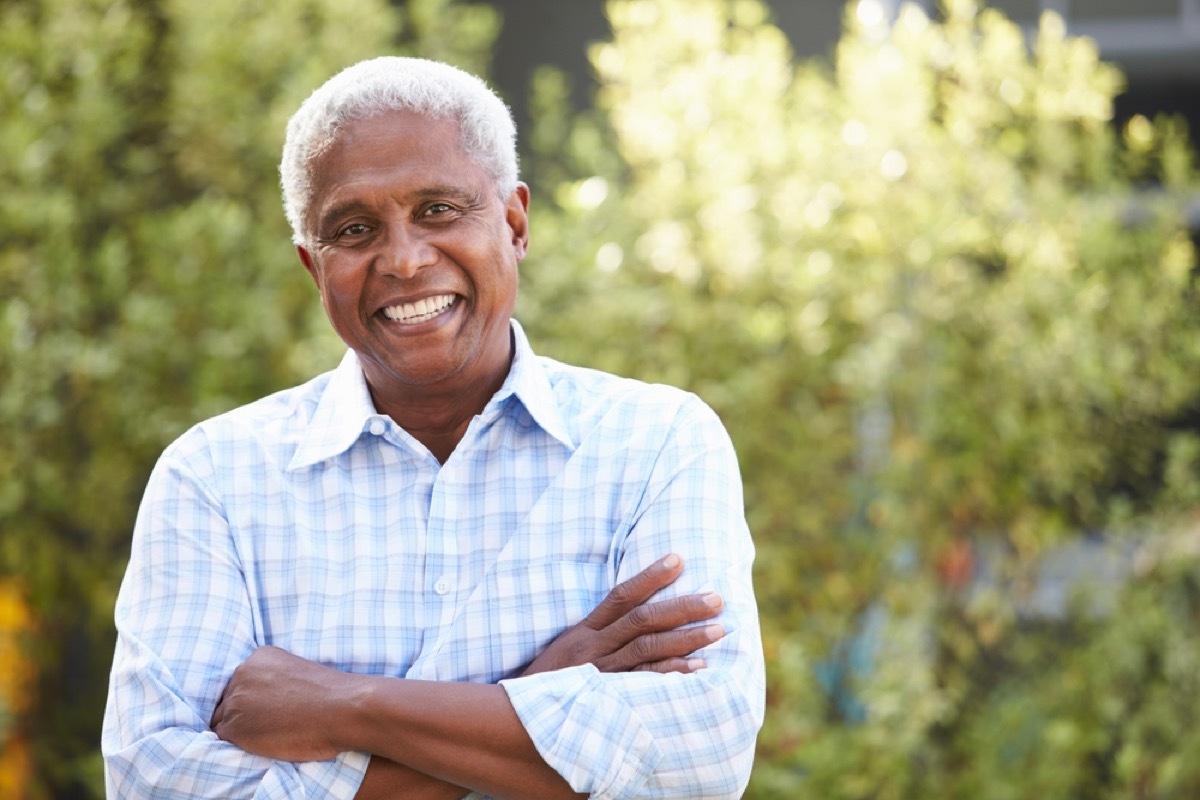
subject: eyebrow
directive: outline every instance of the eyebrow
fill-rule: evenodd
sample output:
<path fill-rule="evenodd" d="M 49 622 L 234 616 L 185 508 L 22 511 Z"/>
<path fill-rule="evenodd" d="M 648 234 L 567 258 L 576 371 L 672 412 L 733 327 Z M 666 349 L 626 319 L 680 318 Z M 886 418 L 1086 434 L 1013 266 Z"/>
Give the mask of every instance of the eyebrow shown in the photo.
<path fill-rule="evenodd" d="M 367 205 L 361 201 L 354 200 L 337 203 L 320 213 L 316 221 L 316 225 L 318 233 L 324 227 L 329 224 L 331 220 L 361 212 L 367 210 Z"/>
<path fill-rule="evenodd" d="M 480 193 L 474 190 L 450 185 L 437 185 L 418 190 L 410 194 L 409 198 L 417 202 L 440 198 L 452 199 L 467 205 L 472 205 L 480 203 Z"/>

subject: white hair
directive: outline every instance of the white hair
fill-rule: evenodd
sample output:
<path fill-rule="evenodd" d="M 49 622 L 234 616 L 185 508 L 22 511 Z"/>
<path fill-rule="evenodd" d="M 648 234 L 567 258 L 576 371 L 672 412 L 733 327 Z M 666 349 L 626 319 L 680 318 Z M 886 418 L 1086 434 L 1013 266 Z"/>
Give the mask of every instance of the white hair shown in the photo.
<path fill-rule="evenodd" d="M 314 160 L 335 142 L 341 130 L 354 121 L 398 110 L 412 111 L 432 118 L 453 120 L 459 125 L 463 150 L 485 170 L 504 199 L 515 189 L 518 180 L 515 125 L 508 107 L 482 80 L 447 64 L 417 58 L 381 57 L 357 63 L 341 71 L 312 93 L 288 122 L 280 169 L 284 208 L 297 245 L 306 245 L 308 209 L 312 200 Z"/>

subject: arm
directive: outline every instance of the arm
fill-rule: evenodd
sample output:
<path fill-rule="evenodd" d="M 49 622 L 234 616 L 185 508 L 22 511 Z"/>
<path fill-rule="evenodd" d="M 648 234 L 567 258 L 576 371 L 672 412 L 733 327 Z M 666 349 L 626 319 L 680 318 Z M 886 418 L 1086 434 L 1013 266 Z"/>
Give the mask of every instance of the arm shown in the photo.
<path fill-rule="evenodd" d="M 687 572 L 663 593 L 668 596 L 714 590 L 726 601 L 720 620 L 729 635 L 702 651 L 708 667 L 692 675 L 605 674 L 586 666 L 502 681 L 512 703 L 542 756 L 576 788 L 600 798 L 739 797 L 748 780 L 757 732 L 762 722 L 764 695 L 763 659 L 751 575 L 753 548 L 745 525 L 737 463 L 727 436 L 715 415 L 698 401 L 684 405 L 649 477 L 645 493 L 615 554 L 618 579 L 641 569 L 659 553 L 672 550 L 687 556 Z"/>
<path fill-rule="evenodd" d="M 215 713 L 213 728 L 248 750 L 292 761 L 321 761 L 347 750 L 371 752 L 447 783 L 469 787 L 496 797 L 554 798 L 575 796 L 559 775 L 546 765 L 532 745 L 501 687 L 493 685 L 437 682 L 352 674 L 332 669 L 273 647 L 259 648 L 237 672 Z"/>
<path fill-rule="evenodd" d="M 358 798 L 395 796 L 460 797 L 470 787 L 497 797 L 577 797 L 536 751 L 501 687 L 362 676 L 338 671 L 272 647 L 262 647 L 237 669 L 215 710 L 211 726 L 218 735 L 252 752 L 289 761 L 321 761 L 349 748 L 375 754 Z M 701 660 L 682 658 L 724 633 L 718 628 L 678 628 L 716 615 L 722 606 L 718 596 L 689 596 L 648 604 L 652 595 L 676 580 L 683 569 L 682 560 L 672 554 L 616 587 L 586 619 L 563 634 L 525 670 L 526 675 L 590 662 L 605 670 L 692 671 L 703 667 Z"/>
<path fill-rule="evenodd" d="M 379 756 L 373 756 L 354 800 L 390 800 L 397 797 L 406 800 L 458 800 L 467 794 L 468 790 L 450 783 L 438 780 L 416 770 Z"/>
<path fill-rule="evenodd" d="M 654 575 L 653 552 L 674 549 L 689 553 L 686 581 L 664 580 L 674 598 L 661 603 L 643 604 L 653 591 L 622 598 L 630 610 L 619 616 L 607 608 L 620 587 L 582 624 L 566 632 L 517 679 L 502 682 L 505 699 L 491 686 L 428 683 L 317 672 L 306 690 L 292 697 L 282 694 L 295 678 L 290 672 L 324 668 L 275 650 L 257 651 L 232 680 L 213 724 L 217 732 L 252 751 L 287 759 L 324 757 L 351 745 L 404 763 L 423 773 L 499 796 L 571 796 L 544 767 L 549 763 L 575 790 L 601 797 L 737 797 L 747 781 L 763 704 L 762 656 L 749 572 L 753 551 L 742 515 L 740 485 L 729 442 L 714 415 L 704 407 L 680 425 L 656 466 L 644 500 L 620 549 L 619 575 Z M 704 603 L 703 590 L 716 591 L 718 603 L 703 614 L 693 608 L 669 624 L 662 615 L 676 603 Z M 703 655 L 708 667 L 694 674 L 656 675 L 636 668 L 693 670 L 700 665 L 683 656 L 707 645 Z M 733 631 L 723 640 L 724 627 L 673 628 L 721 612 L 720 597 L 726 598 L 722 622 Z M 658 617 L 658 633 L 639 637 L 615 632 L 622 618 L 635 627 Z M 320 712 L 307 716 L 322 685 L 333 689 L 316 704 Z M 670 639 L 679 649 L 645 656 Z"/>
<path fill-rule="evenodd" d="M 750 648 L 744 660 L 742 644 L 734 649 L 733 663 L 746 662 L 745 681 L 721 676 L 717 692 L 695 691 L 694 675 L 655 676 L 644 673 L 600 676 L 593 665 L 556 670 L 536 662 L 524 677 L 506 683 L 507 697 L 538 753 L 579 790 L 607 797 L 653 791 L 662 796 L 711 796 L 713 788 L 736 784 L 750 754 L 761 711 L 761 652 L 756 653 L 757 631 L 748 579 L 742 585 L 725 577 L 728 570 L 748 572 L 748 536 L 738 548 L 739 531 L 744 534 L 736 469 L 716 472 L 716 489 L 695 481 L 710 453 L 683 439 L 665 451 L 634 522 L 614 544 L 614 573 L 632 575 L 656 553 L 677 549 L 689 555 L 689 581 L 670 587 L 677 596 L 704 589 L 733 590 L 733 600 L 722 619 Z M 244 577 L 218 504 L 205 492 L 202 481 L 177 464 L 167 464 L 148 490 L 126 585 L 132 587 L 117 608 L 121 633 L 105 734 L 106 767 L 113 796 L 137 797 L 183 785 L 193 797 L 289 796 L 303 790 L 348 797 L 357 787 L 367 756 L 346 752 L 331 760 L 294 764 L 255 757 L 214 737 L 204 726 L 228 675 L 253 649 L 256 636 Z M 559 732 L 578 738 L 581 724 L 600 727 L 607 747 L 615 732 L 628 731 L 611 756 L 553 746 Z M 609 687 L 608 678 L 649 678 L 630 687 L 674 686 L 665 696 L 639 698 Z M 378 759 L 362 791 L 374 791 L 388 775 L 398 780 L 420 777 Z M 712 672 L 729 672 L 726 642 L 703 653 Z M 716 779 L 710 766 L 686 756 L 698 746 L 717 760 Z M 592 659 L 608 669 L 629 669 L 629 651 L 615 659 Z M 429 772 L 444 774 L 425 748 L 419 758 Z M 644 699 L 659 701 L 649 714 L 636 715 Z M 663 655 L 667 661 L 700 646 L 696 641 L 681 651 Z M 725 738 L 713 745 L 713 719 L 724 720 L 715 731 Z M 563 641 L 591 635 L 576 628 Z M 450 758 L 462 761 L 459 739 Z M 526 758 L 517 740 L 514 758 Z M 138 635 L 151 633 L 144 648 Z M 164 563 L 176 571 L 159 574 Z M 505 710 L 491 700 L 486 708 Z M 392 754 L 386 742 L 378 750 Z"/>
<path fill-rule="evenodd" d="M 369 758 L 363 753 L 344 753 L 329 761 L 295 764 L 260 758 L 215 737 L 207 724 L 229 674 L 256 646 L 256 627 L 241 566 L 221 509 L 193 467 L 203 459 L 185 462 L 169 455 L 162 458 L 151 476 L 136 524 L 130 564 L 118 598 L 115 616 L 118 634 L 102 739 L 108 797 L 130 800 L 141 798 L 287 798 L 301 796 L 350 797 L 358 787 Z"/>
<path fill-rule="evenodd" d="M 151 478 L 139 513 L 130 562 L 116 610 L 118 638 L 102 737 L 109 797 L 288 797 L 309 794 L 349 797 L 358 789 L 362 799 L 428 791 L 428 797 L 460 797 L 465 791 L 379 757 L 368 769 L 366 752 L 342 752 L 326 761 L 295 763 L 256 756 L 216 736 L 208 725 L 227 679 L 261 642 L 261 621 L 255 617 L 242 565 L 220 503 L 206 487 L 207 461 L 193 449 L 186 456 L 164 455 Z M 558 663 L 579 663 L 579 635 L 567 639 L 576 649 Z M 696 648 L 685 641 L 662 655 L 668 659 Z M 632 602 L 638 604 L 663 584 L 652 582 Z M 678 575 L 677 568 L 660 577 L 667 583 Z M 680 624 L 668 617 L 658 631 Z M 550 648 L 546 658 L 562 649 Z"/>

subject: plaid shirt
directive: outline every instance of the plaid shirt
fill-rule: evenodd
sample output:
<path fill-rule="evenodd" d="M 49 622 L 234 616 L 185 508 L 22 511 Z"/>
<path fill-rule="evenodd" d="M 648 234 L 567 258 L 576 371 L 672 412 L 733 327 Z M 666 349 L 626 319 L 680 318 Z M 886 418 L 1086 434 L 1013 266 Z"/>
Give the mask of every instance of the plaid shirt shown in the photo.
<path fill-rule="evenodd" d="M 542 757 L 577 790 L 600 798 L 738 796 L 748 780 L 764 697 L 762 651 L 751 581 L 752 544 L 744 521 L 740 481 L 731 443 L 715 414 L 691 394 L 564 365 L 533 354 L 519 325 L 514 323 L 515 358 L 510 374 L 444 465 L 388 417 L 376 413 L 356 357 L 350 351 L 336 371 L 195 426 L 166 450 L 151 476 L 135 527 L 132 555 L 116 606 L 118 638 L 102 739 L 108 792 L 112 798 L 187 797 L 237 798 L 354 797 L 370 756 L 351 752 L 325 762 L 285 763 L 254 756 L 216 738 L 207 724 L 231 672 L 258 646 L 270 644 L 344 671 L 431 680 L 501 683 Z M 684 556 L 685 572 L 661 597 L 715 589 L 725 598 L 726 638 L 702 650 L 709 667 L 693 675 L 601 674 L 591 664 L 527 677 L 515 677 L 550 641 L 593 609 L 611 588 L 672 550 Z"/>

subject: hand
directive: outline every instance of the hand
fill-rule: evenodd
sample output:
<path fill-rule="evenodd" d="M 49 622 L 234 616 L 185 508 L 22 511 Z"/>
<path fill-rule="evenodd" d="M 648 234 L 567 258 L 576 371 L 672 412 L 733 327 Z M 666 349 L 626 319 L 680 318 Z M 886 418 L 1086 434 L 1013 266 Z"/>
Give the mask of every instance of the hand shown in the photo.
<path fill-rule="evenodd" d="M 217 704 L 210 725 L 217 736 L 255 754 L 286 761 L 314 761 L 332 758 L 341 751 L 330 740 L 330 716 L 338 703 L 352 694 L 356 683 L 361 677 L 342 672 L 292 654 L 273 646 L 263 646 L 255 650 L 247 660 L 236 669 Z"/>
<path fill-rule="evenodd" d="M 611 590 L 604 600 L 580 623 L 561 634 L 521 674 L 528 675 L 589 663 L 606 672 L 646 671 L 691 673 L 705 667 L 703 659 L 684 656 L 724 637 L 726 629 L 720 624 L 692 627 L 683 626 L 716 616 L 723 607 L 723 599 L 715 593 L 688 595 L 653 603 L 646 602 L 654 593 L 671 584 L 682 573 L 683 563 L 678 555 L 670 554 Z"/>

